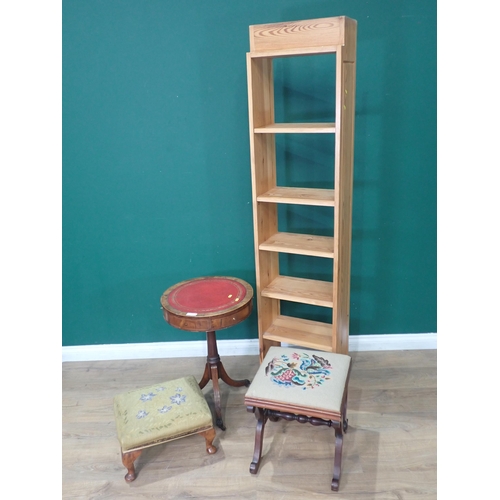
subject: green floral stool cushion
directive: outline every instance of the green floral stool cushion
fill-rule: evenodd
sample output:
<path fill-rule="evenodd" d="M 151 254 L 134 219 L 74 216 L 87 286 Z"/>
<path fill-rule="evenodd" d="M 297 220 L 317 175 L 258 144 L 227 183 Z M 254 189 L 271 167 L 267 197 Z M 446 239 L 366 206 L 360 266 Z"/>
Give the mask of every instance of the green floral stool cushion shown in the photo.
<path fill-rule="evenodd" d="M 193 376 L 189 376 L 122 393 L 114 398 L 114 408 L 118 438 L 123 453 L 152 446 L 213 428 L 212 414 L 198 384 Z"/>

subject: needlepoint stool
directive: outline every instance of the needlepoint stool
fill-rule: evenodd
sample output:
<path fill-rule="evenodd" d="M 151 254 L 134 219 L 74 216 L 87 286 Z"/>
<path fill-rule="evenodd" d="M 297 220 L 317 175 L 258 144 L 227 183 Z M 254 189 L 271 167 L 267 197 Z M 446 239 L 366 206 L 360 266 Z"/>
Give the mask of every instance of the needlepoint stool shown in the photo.
<path fill-rule="evenodd" d="M 335 428 L 335 451 L 333 477 L 331 487 L 332 491 L 338 491 L 341 468 L 343 439 L 343 435 L 347 430 L 346 408 L 347 404 L 347 390 L 351 364 L 351 358 L 347 355 L 318 351 L 297 347 L 281 347 L 271 346 L 266 354 L 245 396 L 245 403 L 248 411 L 254 413 L 257 419 L 254 454 L 249 473 L 256 474 L 260 465 L 265 424 L 268 419 L 275 422 L 282 418 L 288 421 L 296 420 L 300 423 L 309 423 L 316 426 L 323 425 Z"/>
<path fill-rule="evenodd" d="M 189 376 L 134 390 L 115 396 L 114 401 L 114 408 L 117 432 L 121 448 L 122 461 L 128 472 L 124 477 L 127 482 L 133 481 L 136 477 L 134 462 L 141 454 L 143 449 L 195 434 L 200 434 L 206 439 L 206 451 L 210 454 L 216 453 L 217 449 L 212 443 L 216 435 L 209 407 L 194 377 Z"/>

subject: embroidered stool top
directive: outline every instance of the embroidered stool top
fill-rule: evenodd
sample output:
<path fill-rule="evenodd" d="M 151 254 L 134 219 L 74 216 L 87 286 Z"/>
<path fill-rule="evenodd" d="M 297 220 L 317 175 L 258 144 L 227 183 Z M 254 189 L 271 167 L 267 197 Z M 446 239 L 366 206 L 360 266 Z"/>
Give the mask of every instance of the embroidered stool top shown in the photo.
<path fill-rule="evenodd" d="M 114 407 L 118 437 L 123 453 L 152 446 L 213 428 L 212 414 L 198 384 L 193 376 L 189 376 L 124 393 L 114 397 Z"/>
<path fill-rule="evenodd" d="M 255 376 L 245 396 L 245 404 L 249 406 L 262 407 L 270 409 L 287 411 L 319 418 L 336 419 L 341 418 L 342 404 L 351 362 L 351 356 L 327 352 L 310 350 L 299 347 L 281 347 L 271 346 L 268 351 Z"/>

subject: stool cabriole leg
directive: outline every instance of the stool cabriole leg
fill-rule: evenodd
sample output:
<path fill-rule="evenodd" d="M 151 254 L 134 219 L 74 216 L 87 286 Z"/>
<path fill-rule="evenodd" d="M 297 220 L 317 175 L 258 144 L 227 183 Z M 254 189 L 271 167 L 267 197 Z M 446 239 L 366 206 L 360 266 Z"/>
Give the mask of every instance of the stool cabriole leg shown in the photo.
<path fill-rule="evenodd" d="M 216 437 L 216 433 L 214 428 L 212 428 L 205 431 L 200 432 L 199 434 L 203 436 L 205 438 L 206 444 L 206 450 L 208 454 L 214 454 L 217 452 L 217 448 L 213 445 L 213 441 Z"/>
<path fill-rule="evenodd" d="M 125 479 L 127 482 L 131 482 L 135 480 L 137 476 L 134 465 L 135 460 L 142 454 L 142 450 L 137 450 L 133 451 L 124 453 L 122 451 L 121 457 L 122 455 L 122 461 L 123 465 L 127 468 L 127 474 L 125 475 Z"/>

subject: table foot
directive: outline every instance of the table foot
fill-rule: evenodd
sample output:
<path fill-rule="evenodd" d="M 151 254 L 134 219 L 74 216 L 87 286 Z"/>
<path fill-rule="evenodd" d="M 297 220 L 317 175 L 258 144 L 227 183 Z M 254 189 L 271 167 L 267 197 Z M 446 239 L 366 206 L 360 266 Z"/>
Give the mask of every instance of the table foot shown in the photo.
<path fill-rule="evenodd" d="M 249 387 L 250 383 L 249 379 L 235 380 L 229 377 L 223 366 L 221 362 L 218 363 L 218 368 L 219 376 L 225 383 L 233 387 L 240 387 L 244 386 Z"/>
<path fill-rule="evenodd" d="M 223 422 L 222 418 L 218 417 L 217 419 L 216 417 L 216 423 L 217 427 L 218 427 L 223 431 L 227 430 Z"/>

